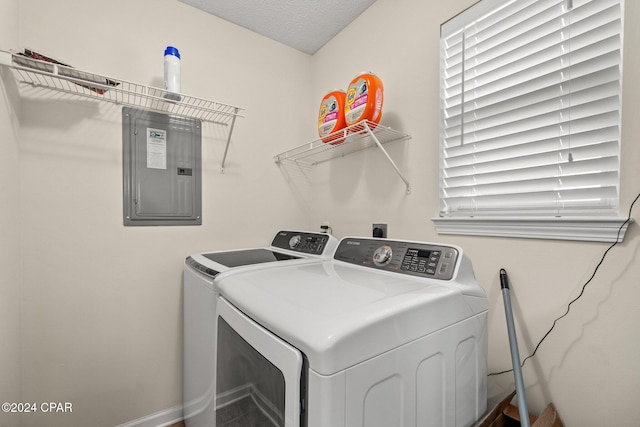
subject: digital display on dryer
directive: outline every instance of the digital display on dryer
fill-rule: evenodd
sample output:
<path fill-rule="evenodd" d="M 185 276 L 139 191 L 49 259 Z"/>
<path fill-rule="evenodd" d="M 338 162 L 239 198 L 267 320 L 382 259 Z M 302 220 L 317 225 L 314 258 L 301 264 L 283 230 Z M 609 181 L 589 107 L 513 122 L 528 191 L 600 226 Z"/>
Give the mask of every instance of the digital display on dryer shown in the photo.
<path fill-rule="evenodd" d="M 418 258 L 428 258 L 432 255 L 431 254 L 432 251 L 428 250 L 422 250 L 410 249 L 411 251 L 415 251 Z"/>

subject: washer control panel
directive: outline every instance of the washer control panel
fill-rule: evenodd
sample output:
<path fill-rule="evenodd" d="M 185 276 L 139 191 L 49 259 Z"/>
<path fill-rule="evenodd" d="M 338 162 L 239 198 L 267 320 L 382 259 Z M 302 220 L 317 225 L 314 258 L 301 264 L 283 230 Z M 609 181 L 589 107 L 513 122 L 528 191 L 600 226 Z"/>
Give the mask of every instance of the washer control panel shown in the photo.
<path fill-rule="evenodd" d="M 279 231 L 273 239 L 271 246 L 307 254 L 322 255 L 326 247 L 329 240 L 329 235 L 321 233 L 313 233 L 294 231 Z"/>
<path fill-rule="evenodd" d="M 453 276 L 458 258 L 458 250 L 452 247 L 425 243 L 362 238 L 343 238 L 340 243 L 334 255 L 334 259 L 362 266 L 398 273 L 443 280 L 450 280 Z"/>

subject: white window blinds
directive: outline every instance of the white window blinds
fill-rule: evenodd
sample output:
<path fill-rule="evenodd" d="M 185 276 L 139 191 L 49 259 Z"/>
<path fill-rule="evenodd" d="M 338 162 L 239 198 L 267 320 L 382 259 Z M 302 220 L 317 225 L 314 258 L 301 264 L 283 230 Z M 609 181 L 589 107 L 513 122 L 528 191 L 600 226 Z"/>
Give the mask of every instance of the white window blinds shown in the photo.
<path fill-rule="evenodd" d="M 618 209 L 621 71 L 622 0 L 483 0 L 442 26 L 441 57 L 440 218 L 496 217 L 533 217 L 616 216 Z"/>

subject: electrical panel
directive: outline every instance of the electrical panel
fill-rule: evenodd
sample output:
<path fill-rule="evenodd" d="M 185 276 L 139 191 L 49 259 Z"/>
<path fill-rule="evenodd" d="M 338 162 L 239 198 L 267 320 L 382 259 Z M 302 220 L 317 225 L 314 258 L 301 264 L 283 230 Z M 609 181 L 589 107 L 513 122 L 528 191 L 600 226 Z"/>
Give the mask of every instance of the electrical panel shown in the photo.
<path fill-rule="evenodd" d="M 176 225 L 202 225 L 201 179 L 201 121 L 197 119 L 178 117 L 165 114 L 125 107 L 122 112 L 123 134 L 123 220 L 125 226 Z"/>

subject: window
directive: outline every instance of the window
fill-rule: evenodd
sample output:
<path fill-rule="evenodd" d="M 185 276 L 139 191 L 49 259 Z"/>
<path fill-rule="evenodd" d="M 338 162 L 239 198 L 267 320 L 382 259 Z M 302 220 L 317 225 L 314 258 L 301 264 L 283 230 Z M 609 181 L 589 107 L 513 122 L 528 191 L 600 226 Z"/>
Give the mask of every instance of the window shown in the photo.
<path fill-rule="evenodd" d="M 624 219 L 618 218 L 622 43 L 622 0 L 483 0 L 444 24 L 441 29 L 440 217 L 434 219 L 439 233 L 450 233 L 613 241 Z"/>

